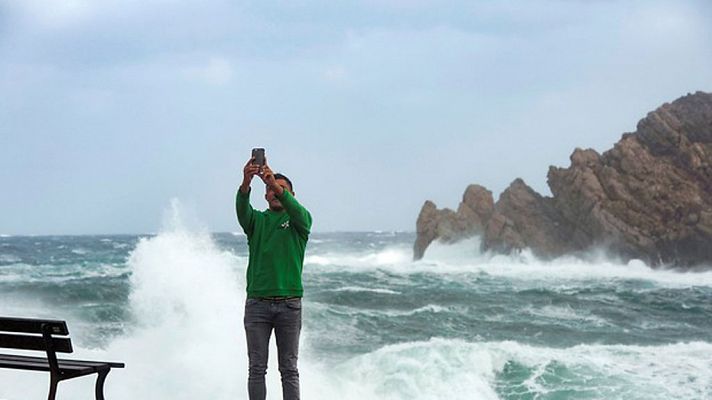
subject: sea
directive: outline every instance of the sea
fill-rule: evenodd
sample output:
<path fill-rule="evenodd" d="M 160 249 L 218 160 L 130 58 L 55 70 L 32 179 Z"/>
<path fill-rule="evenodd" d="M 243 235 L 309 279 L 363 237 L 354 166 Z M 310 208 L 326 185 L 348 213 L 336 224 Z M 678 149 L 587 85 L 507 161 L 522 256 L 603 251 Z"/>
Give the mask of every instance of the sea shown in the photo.
<path fill-rule="evenodd" d="M 640 261 L 622 262 L 597 253 L 584 260 L 570 258 L 542 262 L 527 251 L 508 256 L 480 253 L 478 237 L 451 245 L 433 243 L 422 260 L 412 261 L 413 232 L 363 232 L 313 233 L 309 239 L 303 273 L 305 291 L 299 366 L 303 399 L 632 399 L 712 399 L 712 272 L 683 272 L 650 268 Z M 243 233 L 215 233 L 176 226 L 146 235 L 0 236 L 0 316 L 66 319 L 76 352 L 65 357 L 125 362 L 127 368 L 111 370 L 106 383 L 106 398 L 120 400 L 247 399 L 247 360 L 243 321 L 248 248 Z M 48 374 L 0 369 L 0 400 L 46 399 Z M 94 376 L 60 382 L 58 399 L 94 399 Z M 282 398 L 273 338 L 267 375 L 268 399 Z"/>

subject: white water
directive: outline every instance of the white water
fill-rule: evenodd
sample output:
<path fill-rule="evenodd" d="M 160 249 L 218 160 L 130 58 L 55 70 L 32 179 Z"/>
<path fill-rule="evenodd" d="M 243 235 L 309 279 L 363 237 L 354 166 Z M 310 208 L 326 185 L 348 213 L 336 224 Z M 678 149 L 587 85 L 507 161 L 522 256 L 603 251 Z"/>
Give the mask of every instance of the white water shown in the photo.
<path fill-rule="evenodd" d="M 333 270 L 337 265 L 339 269 L 360 272 L 367 270 L 383 270 L 397 274 L 434 273 L 440 275 L 483 274 L 516 280 L 544 282 L 547 286 L 570 282 L 608 282 L 629 280 L 650 282 L 658 287 L 678 288 L 693 287 L 712 287 L 712 270 L 701 272 L 682 272 L 666 269 L 651 269 L 639 260 L 633 260 L 627 263 L 609 259 L 602 254 L 590 260 L 584 260 L 572 257 L 564 257 L 550 261 L 543 261 L 538 259 L 527 250 L 517 255 L 499 255 L 479 252 L 479 238 L 474 237 L 451 245 L 446 245 L 436 242 L 429 247 L 423 259 L 416 262 L 412 262 L 412 248 L 404 246 L 389 248 L 376 252 L 347 254 L 339 253 L 331 253 L 316 255 L 308 255 L 305 260 L 306 269 L 321 271 Z"/>
<path fill-rule="evenodd" d="M 0 278 L 0 282 L 22 282 L 27 283 L 46 282 L 57 283 L 69 281 L 79 278 L 102 278 L 117 277 L 126 273 L 126 269 L 122 266 L 103 264 L 86 268 L 82 265 L 66 265 L 59 269 L 50 264 L 40 265 L 33 265 L 20 263 L 3 266 L 3 274 Z"/>

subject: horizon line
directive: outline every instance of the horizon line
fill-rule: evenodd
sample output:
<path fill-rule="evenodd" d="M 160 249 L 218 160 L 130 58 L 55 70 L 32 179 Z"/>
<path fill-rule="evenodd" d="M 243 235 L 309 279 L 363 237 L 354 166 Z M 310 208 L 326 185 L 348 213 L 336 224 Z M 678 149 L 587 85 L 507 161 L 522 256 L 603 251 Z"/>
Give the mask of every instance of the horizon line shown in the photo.
<path fill-rule="evenodd" d="M 116 233 L 58 233 L 18 234 L 0 234 L 0 238 L 21 237 L 52 237 L 75 236 L 154 236 L 171 231 L 158 231 L 160 232 Z M 310 234 L 327 234 L 350 233 L 394 233 L 415 234 L 416 230 L 392 230 L 376 229 L 374 230 L 343 230 L 315 231 Z M 219 234 L 244 235 L 244 233 L 240 231 L 209 231 L 208 234 Z M 201 231 L 195 231 L 202 233 Z"/>

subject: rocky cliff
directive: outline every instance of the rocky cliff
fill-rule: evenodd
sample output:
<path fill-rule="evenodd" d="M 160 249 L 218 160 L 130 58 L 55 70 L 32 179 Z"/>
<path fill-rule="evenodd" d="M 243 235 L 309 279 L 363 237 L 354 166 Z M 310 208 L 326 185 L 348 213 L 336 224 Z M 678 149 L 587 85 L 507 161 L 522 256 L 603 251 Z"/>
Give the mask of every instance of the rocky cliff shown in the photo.
<path fill-rule="evenodd" d="M 474 235 L 482 236 L 482 249 L 505 253 L 530 247 L 539 257 L 550 258 L 602 248 L 624 259 L 639 258 L 652 265 L 692 266 L 702 264 L 712 265 L 712 93 L 697 92 L 663 105 L 640 121 L 635 133 L 626 133 L 613 148 L 601 154 L 591 149 L 576 149 L 570 157 L 571 165 L 567 168 L 550 167 L 547 177 L 553 197 L 541 196 L 519 179 L 515 179 L 495 204 L 490 191 L 478 185 L 468 186 L 457 212 L 448 209 L 438 210 L 434 203 L 426 201 L 417 220 L 417 237 L 414 249 L 414 258 L 421 258 L 429 244 L 437 239 L 450 243 Z"/>

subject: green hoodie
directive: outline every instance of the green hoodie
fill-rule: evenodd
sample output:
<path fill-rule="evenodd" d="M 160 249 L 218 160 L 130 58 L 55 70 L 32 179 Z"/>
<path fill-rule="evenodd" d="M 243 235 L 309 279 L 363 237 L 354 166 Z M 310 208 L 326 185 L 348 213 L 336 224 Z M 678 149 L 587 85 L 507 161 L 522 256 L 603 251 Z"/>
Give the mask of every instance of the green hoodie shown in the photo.
<path fill-rule="evenodd" d="M 249 198 L 251 192 L 243 193 L 238 189 L 236 200 L 236 209 L 238 221 L 247 236 L 249 248 L 249 262 L 247 270 L 247 298 L 282 296 L 303 296 L 303 289 L 301 275 L 306 245 L 312 223 L 312 216 L 286 189 L 278 198 L 285 210 L 278 212 L 269 210 L 257 211 L 252 208 Z"/>

